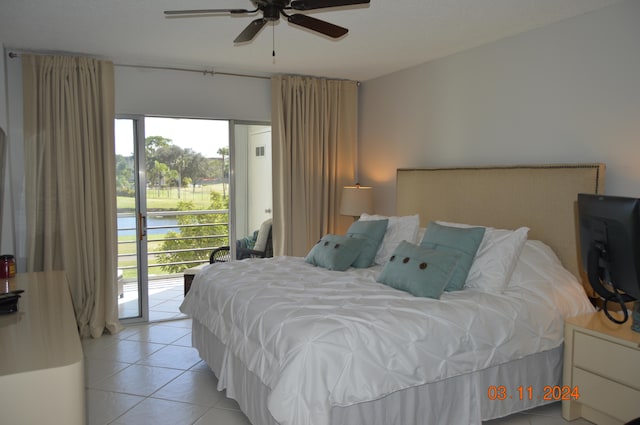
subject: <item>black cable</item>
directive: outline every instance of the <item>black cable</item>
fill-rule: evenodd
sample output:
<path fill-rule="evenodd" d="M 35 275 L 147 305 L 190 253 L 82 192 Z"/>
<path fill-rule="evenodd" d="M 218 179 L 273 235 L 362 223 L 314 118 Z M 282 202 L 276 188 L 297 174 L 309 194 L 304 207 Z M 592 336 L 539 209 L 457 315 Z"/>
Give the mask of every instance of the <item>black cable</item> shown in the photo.
<path fill-rule="evenodd" d="M 608 319 L 617 324 L 622 324 L 627 321 L 629 316 L 623 299 L 621 295 L 615 287 L 614 290 L 614 296 L 604 299 L 603 310 Z M 619 320 L 615 318 L 609 313 L 608 308 L 608 303 L 615 297 L 615 302 L 619 304 L 623 313 L 623 319 Z"/>
<path fill-rule="evenodd" d="M 610 265 L 609 256 L 605 244 L 594 242 L 590 247 L 588 254 L 587 267 L 587 273 L 589 281 L 593 289 L 604 299 L 603 310 L 608 319 L 617 324 L 624 324 L 628 319 L 628 313 L 625 304 L 630 299 L 627 295 L 623 295 L 611 282 L 609 269 Z M 623 313 L 623 320 L 619 320 L 615 318 L 609 313 L 608 304 L 613 301 L 620 305 Z M 603 282 L 608 283 L 613 288 L 613 292 L 603 286 Z"/>

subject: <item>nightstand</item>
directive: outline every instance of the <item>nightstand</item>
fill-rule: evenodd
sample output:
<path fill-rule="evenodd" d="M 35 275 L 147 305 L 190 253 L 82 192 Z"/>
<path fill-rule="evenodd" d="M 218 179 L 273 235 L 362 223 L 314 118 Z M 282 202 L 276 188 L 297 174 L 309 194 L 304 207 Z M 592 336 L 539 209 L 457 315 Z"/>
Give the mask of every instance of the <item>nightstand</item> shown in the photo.
<path fill-rule="evenodd" d="M 567 421 L 582 417 L 599 425 L 622 424 L 633 419 L 640 417 L 640 333 L 631 331 L 631 319 L 621 325 L 612 322 L 601 312 L 569 318 L 565 323 L 565 334 L 563 380 L 563 387 L 572 389 L 577 387 L 579 395 L 562 401 L 562 415 Z"/>

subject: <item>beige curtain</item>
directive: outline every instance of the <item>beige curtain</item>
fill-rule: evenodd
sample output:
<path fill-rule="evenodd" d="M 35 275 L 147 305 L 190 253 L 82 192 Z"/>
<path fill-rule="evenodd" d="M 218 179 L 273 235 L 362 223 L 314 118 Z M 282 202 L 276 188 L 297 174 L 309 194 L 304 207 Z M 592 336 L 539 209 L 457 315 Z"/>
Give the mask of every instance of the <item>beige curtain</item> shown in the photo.
<path fill-rule="evenodd" d="M 84 337 L 89 336 L 98 337 L 106 330 L 112 333 L 119 331 L 116 281 L 117 255 L 115 175 L 114 104 L 113 63 L 83 57 L 24 55 L 22 61 L 23 72 L 25 177 L 27 220 L 27 271 L 65 270 L 69 284 L 80 334 Z"/>
<path fill-rule="evenodd" d="M 273 192 L 273 232 L 274 254 L 302 256 L 326 233 L 340 234 L 345 232 L 353 219 L 339 215 L 339 204 L 342 187 L 354 183 L 357 135 L 357 83 L 352 81 L 341 81 L 295 76 L 274 76 L 272 80 Z"/>
<path fill-rule="evenodd" d="M 4 193 L 5 181 L 9 180 L 5 178 L 5 165 L 7 161 L 5 151 L 6 153 L 6 148 L 5 135 L 4 130 L 0 127 L 0 229 L 4 228 L 3 227 L 4 201 Z"/>

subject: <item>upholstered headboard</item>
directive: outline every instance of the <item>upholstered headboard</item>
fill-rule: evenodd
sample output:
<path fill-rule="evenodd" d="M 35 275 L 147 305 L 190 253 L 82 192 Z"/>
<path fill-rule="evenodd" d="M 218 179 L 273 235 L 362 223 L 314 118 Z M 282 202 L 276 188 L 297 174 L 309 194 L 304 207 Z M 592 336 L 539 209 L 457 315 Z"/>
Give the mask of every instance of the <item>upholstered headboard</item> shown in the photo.
<path fill-rule="evenodd" d="M 397 215 L 409 215 L 418 213 L 423 227 L 433 220 L 441 220 L 510 229 L 526 226 L 530 228 L 529 239 L 538 239 L 552 247 L 566 268 L 577 276 L 582 277 L 579 260 L 576 203 L 578 193 L 604 193 L 605 164 L 565 164 L 559 165 L 530 165 L 503 167 L 454 168 L 432 169 L 397 169 Z M 585 288 L 588 294 L 593 295 L 587 282 Z"/>

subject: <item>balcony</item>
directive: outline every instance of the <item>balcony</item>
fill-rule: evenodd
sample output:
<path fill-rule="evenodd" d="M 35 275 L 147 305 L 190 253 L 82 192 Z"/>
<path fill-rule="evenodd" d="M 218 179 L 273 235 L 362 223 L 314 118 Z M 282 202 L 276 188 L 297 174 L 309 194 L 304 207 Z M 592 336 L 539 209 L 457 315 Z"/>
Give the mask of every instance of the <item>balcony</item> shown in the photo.
<path fill-rule="evenodd" d="M 179 307 L 184 298 L 183 274 L 180 273 L 173 276 L 153 278 L 149 280 L 149 321 L 157 321 L 170 320 L 187 317 L 179 311 Z M 119 317 L 124 318 L 137 316 L 139 311 L 138 288 L 137 281 L 123 284 L 123 297 L 118 299 Z"/>
<path fill-rule="evenodd" d="M 216 247 L 228 244 L 228 210 L 190 210 L 188 211 L 164 211 L 150 212 L 147 224 L 147 259 L 149 306 L 149 321 L 167 320 L 184 317 L 178 310 L 184 296 L 182 270 L 208 263 L 211 251 Z M 122 272 L 123 288 L 122 295 L 118 300 L 119 318 L 131 318 L 140 316 L 140 309 L 138 279 L 138 254 L 136 248 L 137 237 L 136 216 L 132 213 L 118 213 L 118 269 Z"/>

